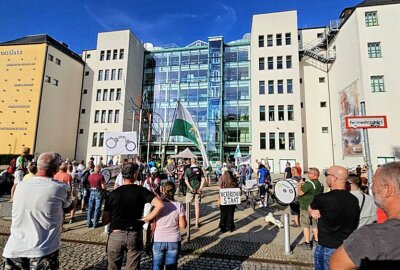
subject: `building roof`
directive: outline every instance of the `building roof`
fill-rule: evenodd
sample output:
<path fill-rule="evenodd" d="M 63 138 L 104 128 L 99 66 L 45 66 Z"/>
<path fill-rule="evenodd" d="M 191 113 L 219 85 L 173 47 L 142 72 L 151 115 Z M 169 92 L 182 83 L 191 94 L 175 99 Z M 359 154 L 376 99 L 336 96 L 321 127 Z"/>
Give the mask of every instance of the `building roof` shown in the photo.
<path fill-rule="evenodd" d="M 382 5 L 395 4 L 400 3 L 400 0 L 366 0 L 356 5 L 356 7 L 360 7 L 375 6 Z"/>
<path fill-rule="evenodd" d="M 50 45 L 63 52 L 67 55 L 81 63 L 83 63 L 83 61 L 80 56 L 71 50 L 69 49 L 67 44 L 58 42 L 58 41 L 46 34 L 41 34 L 37 35 L 31 35 L 13 40 L 0 43 L 0 46 L 19 45 L 40 44 L 46 43 L 46 44 Z"/>

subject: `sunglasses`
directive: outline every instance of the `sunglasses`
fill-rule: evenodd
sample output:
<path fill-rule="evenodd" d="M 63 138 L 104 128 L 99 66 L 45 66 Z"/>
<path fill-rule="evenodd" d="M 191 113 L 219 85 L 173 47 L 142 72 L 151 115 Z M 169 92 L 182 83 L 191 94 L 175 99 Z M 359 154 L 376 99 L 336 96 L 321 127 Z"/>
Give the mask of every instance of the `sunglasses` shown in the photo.
<path fill-rule="evenodd" d="M 331 174 L 326 171 L 325 174 L 324 172 L 325 177 L 331 176 L 336 177 L 335 175 Z"/>

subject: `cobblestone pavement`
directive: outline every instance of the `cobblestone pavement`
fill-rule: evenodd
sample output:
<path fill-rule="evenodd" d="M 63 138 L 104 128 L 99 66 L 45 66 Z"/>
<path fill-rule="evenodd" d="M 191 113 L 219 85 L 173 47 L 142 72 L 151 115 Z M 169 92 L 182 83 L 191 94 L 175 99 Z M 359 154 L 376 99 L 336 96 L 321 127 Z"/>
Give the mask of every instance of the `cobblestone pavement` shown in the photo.
<path fill-rule="evenodd" d="M 104 245 L 83 244 L 67 242 L 62 242 L 60 253 L 60 269 L 65 270 L 76 270 L 80 269 L 85 270 L 105 270 L 107 265 Z M 230 269 L 257 270 L 262 269 L 285 270 L 305 270 L 312 269 L 311 267 L 297 266 L 271 263 L 248 260 L 239 260 L 219 258 L 209 256 L 187 255 L 182 255 L 179 260 L 178 269 L 219 269 Z M 151 257 L 143 256 L 141 262 L 141 269 L 151 269 Z M 0 239 L 0 252 L 2 252 L 8 237 L 1 234 Z M 4 269 L 2 264 L 0 269 Z"/>

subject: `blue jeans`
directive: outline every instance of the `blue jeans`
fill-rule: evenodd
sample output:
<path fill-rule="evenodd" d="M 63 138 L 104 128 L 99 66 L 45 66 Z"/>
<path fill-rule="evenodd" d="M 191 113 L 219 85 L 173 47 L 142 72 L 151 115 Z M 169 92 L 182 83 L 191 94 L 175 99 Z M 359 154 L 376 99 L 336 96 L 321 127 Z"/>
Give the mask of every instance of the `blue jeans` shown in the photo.
<path fill-rule="evenodd" d="M 329 270 L 329 266 L 330 258 L 332 255 L 336 250 L 335 248 L 330 248 L 322 246 L 318 244 L 315 250 L 314 255 L 314 269 L 317 270 Z"/>
<path fill-rule="evenodd" d="M 177 269 L 177 264 L 179 255 L 180 247 L 180 242 L 154 242 L 153 247 L 153 270 L 160 270 L 164 269 L 163 265 L 165 265 L 167 270 Z"/>
<path fill-rule="evenodd" d="M 98 224 L 100 217 L 101 213 L 102 199 L 102 195 L 100 190 L 90 190 L 90 194 L 87 212 L 87 224 L 90 228 L 93 225 L 95 228 Z M 91 219 L 93 215 L 93 224 Z"/>

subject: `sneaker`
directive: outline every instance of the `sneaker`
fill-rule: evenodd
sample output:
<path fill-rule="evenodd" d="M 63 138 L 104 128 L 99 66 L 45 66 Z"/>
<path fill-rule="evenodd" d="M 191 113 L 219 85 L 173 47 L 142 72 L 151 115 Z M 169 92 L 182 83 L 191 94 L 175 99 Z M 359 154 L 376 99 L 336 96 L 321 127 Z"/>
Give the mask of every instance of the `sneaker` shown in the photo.
<path fill-rule="evenodd" d="M 304 243 L 298 245 L 298 247 L 307 249 L 308 250 L 312 250 L 312 246 L 311 243 L 304 242 Z"/>
<path fill-rule="evenodd" d="M 69 221 L 69 224 L 71 224 L 75 221 L 74 220 L 72 217 Z"/>

